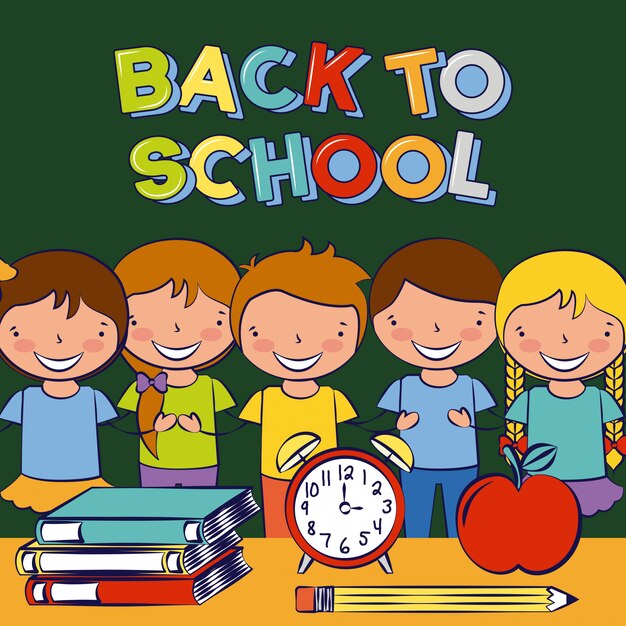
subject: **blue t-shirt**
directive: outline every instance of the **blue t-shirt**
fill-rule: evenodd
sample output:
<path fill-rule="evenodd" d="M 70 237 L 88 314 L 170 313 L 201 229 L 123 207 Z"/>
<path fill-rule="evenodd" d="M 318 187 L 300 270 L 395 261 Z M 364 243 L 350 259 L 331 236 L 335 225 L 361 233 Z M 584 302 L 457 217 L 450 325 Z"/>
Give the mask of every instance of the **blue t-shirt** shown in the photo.
<path fill-rule="evenodd" d="M 81 387 L 77 393 L 67 398 L 57 398 L 47 395 L 42 388 L 33 386 L 16 393 L 9 401 L 0 414 L 0 419 L 22 424 L 22 474 L 33 478 L 45 480 L 80 480 L 98 477 L 100 472 L 97 431 L 97 425 L 117 417 L 116 411 L 104 394 L 89 387 Z"/>
<path fill-rule="evenodd" d="M 513 402 L 506 415 L 507 419 L 527 425 L 528 442 L 529 446 L 539 443 L 554 445 L 557 449 L 555 459 L 551 466 L 541 472 L 529 472 L 530 474 L 541 473 L 550 475 L 563 480 L 585 480 L 598 478 L 606 476 L 603 435 L 604 423 L 623 418 L 622 410 L 610 394 L 595 387 L 587 387 L 582 394 L 573 398 L 564 398 L 553 395 L 547 387 L 536 387 L 531 390 L 523 393 Z"/>
<path fill-rule="evenodd" d="M 493 407 L 496 403 L 482 382 L 461 374 L 452 385 L 437 387 L 424 383 L 420 376 L 407 376 L 391 384 L 379 402 L 378 407 L 398 413 L 402 411 L 419 413 L 419 420 L 416 426 L 400 432 L 401 438 L 407 442 L 414 454 L 414 467 L 424 469 L 453 469 L 476 466 L 478 461 L 476 433 L 474 428 L 457 426 L 448 420 L 448 411 L 452 409 L 458 410 L 466 408 L 471 418 L 471 424 L 475 425 L 475 413 Z"/>

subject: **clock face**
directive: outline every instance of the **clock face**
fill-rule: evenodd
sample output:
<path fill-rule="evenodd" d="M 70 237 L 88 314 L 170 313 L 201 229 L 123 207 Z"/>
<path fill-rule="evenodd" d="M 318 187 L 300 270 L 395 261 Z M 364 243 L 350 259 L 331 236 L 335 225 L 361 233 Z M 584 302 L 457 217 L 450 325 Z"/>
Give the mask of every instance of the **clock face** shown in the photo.
<path fill-rule="evenodd" d="M 287 506 L 287 515 L 294 538 L 303 550 L 322 563 L 344 567 L 365 564 L 375 560 L 390 548 L 399 534 L 403 519 L 403 502 L 399 483 L 389 468 L 372 456 L 360 451 L 336 449 L 319 455 L 307 463 L 293 479 Z"/>

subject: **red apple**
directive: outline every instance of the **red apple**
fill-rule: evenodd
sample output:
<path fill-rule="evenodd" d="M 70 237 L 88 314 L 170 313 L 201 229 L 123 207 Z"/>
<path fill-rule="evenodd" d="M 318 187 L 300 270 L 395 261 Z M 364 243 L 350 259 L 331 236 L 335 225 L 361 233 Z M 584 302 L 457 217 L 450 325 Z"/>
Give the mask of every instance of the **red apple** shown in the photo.
<path fill-rule="evenodd" d="M 553 446 L 539 444 L 530 448 L 521 461 L 509 446 L 505 453 L 511 462 L 517 481 L 516 485 L 510 478 L 499 474 L 482 477 L 470 484 L 462 495 L 457 512 L 458 537 L 464 550 L 473 562 L 485 570 L 499 574 L 511 572 L 518 568 L 530 574 L 542 574 L 556 569 L 568 560 L 576 548 L 580 535 L 580 509 L 575 495 L 565 483 L 551 476 L 540 474 L 521 480 L 522 470 L 540 471 L 550 465 L 556 452 Z"/>

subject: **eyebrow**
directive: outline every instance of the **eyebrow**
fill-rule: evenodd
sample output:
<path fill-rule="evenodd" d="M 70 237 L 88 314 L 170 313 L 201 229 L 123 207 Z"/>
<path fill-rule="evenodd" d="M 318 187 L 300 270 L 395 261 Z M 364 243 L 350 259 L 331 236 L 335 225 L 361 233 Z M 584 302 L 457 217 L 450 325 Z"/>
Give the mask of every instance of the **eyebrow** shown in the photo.
<path fill-rule="evenodd" d="M 339 322 L 339 324 L 343 326 L 347 326 L 347 323 L 343 322 Z"/>
<path fill-rule="evenodd" d="M 222 311 L 218 311 L 218 314 L 222 315 L 226 315 L 226 312 Z"/>
<path fill-rule="evenodd" d="M 10 328 L 10 332 L 16 329 L 16 326 L 14 326 Z"/>
<path fill-rule="evenodd" d="M 518 330 L 522 329 L 522 326 L 518 326 L 515 330 L 515 332 L 520 331 Z"/>
<path fill-rule="evenodd" d="M 478 313 L 482 315 L 486 315 L 486 313 L 482 311 L 478 311 Z"/>
<path fill-rule="evenodd" d="M 134 315 L 130 315 L 129 318 L 129 319 L 133 319 L 134 317 Z"/>
<path fill-rule="evenodd" d="M 612 326 L 614 326 L 614 324 L 610 322 L 607 322 L 607 325 Z"/>
<path fill-rule="evenodd" d="M 107 326 L 109 325 L 105 322 L 101 322 L 101 325 L 103 326 Z"/>
<path fill-rule="evenodd" d="M 250 331 L 254 330 L 256 327 L 257 326 L 251 326 L 249 330 Z"/>
<path fill-rule="evenodd" d="M 392 319 L 394 316 L 393 314 L 391 315 L 386 319 L 388 320 Z"/>

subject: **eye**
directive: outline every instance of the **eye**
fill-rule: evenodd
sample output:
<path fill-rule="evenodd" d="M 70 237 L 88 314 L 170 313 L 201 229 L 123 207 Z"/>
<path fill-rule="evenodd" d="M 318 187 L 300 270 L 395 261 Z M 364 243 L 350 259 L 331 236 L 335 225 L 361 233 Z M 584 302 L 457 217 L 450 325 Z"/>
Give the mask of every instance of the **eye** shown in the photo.
<path fill-rule="evenodd" d="M 14 331 L 13 334 L 14 337 L 19 337 L 19 333 L 18 331 Z"/>
<path fill-rule="evenodd" d="M 482 324 L 482 320 L 477 320 L 476 324 L 478 325 L 476 326 L 481 326 Z"/>
<path fill-rule="evenodd" d="M 339 337 L 343 337 L 344 335 L 343 331 L 339 331 L 338 334 Z"/>
<path fill-rule="evenodd" d="M 259 334 L 258 331 L 253 331 L 252 336 L 254 337 L 258 337 Z"/>
<path fill-rule="evenodd" d="M 608 331 L 607 330 L 604 334 L 605 337 L 609 337 L 610 336 L 610 332 Z"/>
<path fill-rule="evenodd" d="M 104 331 L 100 331 L 98 334 L 100 337 L 104 337 L 105 335 Z"/>
<path fill-rule="evenodd" d="M 392 326 L 396 326 L 397 325 L 397 321 L 396 320 L 392 320 L 391 323 Z"/>
<path fill-rule="evenodd" d="M 221 321 L 223 320 L 218 320 L 216 324 L 217 326 L 221 326 L 223 322 Z"/>
<path fill-rule="evenodd" d="M 525 332 L 524 331 L 520 331 L 519 334 L 520 337 L 524 337 L 525 336 Z"/>
<path fill-rule="evenodd" d="M 138 320 L 133 320 L 130 322 L 132 326 L 136 326 L 138 322 L 136 321 Z"/>

